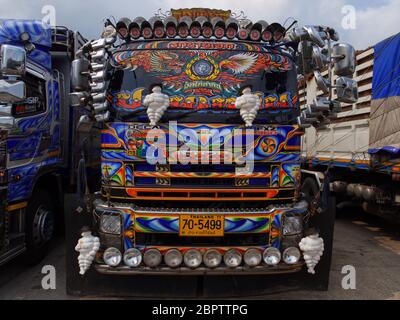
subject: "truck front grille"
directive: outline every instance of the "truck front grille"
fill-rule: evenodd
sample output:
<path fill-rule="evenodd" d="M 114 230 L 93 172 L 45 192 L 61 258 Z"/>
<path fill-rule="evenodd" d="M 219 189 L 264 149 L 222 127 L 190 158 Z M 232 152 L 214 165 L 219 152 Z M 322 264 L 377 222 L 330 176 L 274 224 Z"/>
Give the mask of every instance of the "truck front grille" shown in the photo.
<path fill-rule="evenodd" d="M 227 234 L 223 237 L 181 237 L 177 234 L 144 233 L 140 233 L 136 232 L 136 245 L 155 246 L 169 246 L 173 247 L 198 246 L 215 247 L 236 246 L 239 244 L 244 247 L 249 246 L 265 246 L 269 244 L 269 233 L 255 234 Z"/>

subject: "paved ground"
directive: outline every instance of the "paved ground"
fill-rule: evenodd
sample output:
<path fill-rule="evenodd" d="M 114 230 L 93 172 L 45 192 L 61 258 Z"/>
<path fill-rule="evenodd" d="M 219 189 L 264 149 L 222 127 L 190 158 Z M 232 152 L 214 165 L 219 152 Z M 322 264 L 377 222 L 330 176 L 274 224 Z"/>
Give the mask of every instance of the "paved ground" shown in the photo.
<path fill-rule="evenodd" d="M 330 287 L 329 292 L 305 291 L 299 291 L 283 292 L 267 296 L 247 297 L 242 298 L 266 299 L 395 299 L 400 300 L 400 226 L 391 224 L 380 219 L 357 212 L 350 208 L 346 213 L 339 217 L 336 222 L 334 248 Z M 58 239 L 45 261 L 39 266 L 28 268 L 22 265 L 20 261 L 14 261 L 0 268 L 0 299 L 77 299 L 66 294 L 65 289 L 64 243 L 63 239 Z M 56 278 L 57 290 L 43 290 L 41 284 L 43 275 L 41 271 L 43 265 L 54 265 L 57 271 Z M 344 290 L 341 285 L 343 277 L 342 268 L 347 265 L 353 265 L 356 270 L 356 290 Z"/>

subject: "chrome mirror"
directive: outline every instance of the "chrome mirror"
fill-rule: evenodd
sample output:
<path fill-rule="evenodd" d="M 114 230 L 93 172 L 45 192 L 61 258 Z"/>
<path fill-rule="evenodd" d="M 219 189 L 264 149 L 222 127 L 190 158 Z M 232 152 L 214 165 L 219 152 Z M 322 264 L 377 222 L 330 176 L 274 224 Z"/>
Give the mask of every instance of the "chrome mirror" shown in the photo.
<path fill-rule="evenodd" d="M 88 60 L 84 58 L 79 58 L 81 59 L 76 59 L 72 61 L 71 74 L 71 79 L 72 87 L 74 91 L 88 91 L 89 87 L 89 72 L 90 64 Z"/>
<path fill-rule="evenodd" d="M 320 72 L 318 71 L 314 71 L 314 74 L 315 78 L 318 88 L 324 92 L 326 94 L 330 93 L 329 92 L 330 85 L 328 80 L 324 78 Z"/>
<path fill-rule="evenodd" d="M 87 105 L 89 97 L 90 97 L 88 92 L 75 92 L 69 94 L 71 106 L 74 107 L 83 107 Z"/>
<path fill-rule="evenodd" d="M 358 86 L 356 81 L 352 79 L 345 77 L 341 77 L 336 80 L 337 98 L 337 100 L 341 102 L 348 103 L 352 104 L 357 102 L 359 94 L 358 93 Z"/>
<path fill-rule="evenodd" d="M 298 58 L 298 63 L 300 72 L 304 75 L 308 74 L 313 72 L 312 60 L 313 54 L 313 46 L 312 42 L 308 41 L 304 41 L 300 43 L 299 50 L 300 54 Z"/>
<path fill-rule="evenodd" d="M 92 82 L 91 84 L 90 82 L 91 92 L 94 93 L 100 93 L 105 91 L 106 89 L 106 83 L 104 82 Z"/>
<path fill-rule="evenodd" d="M 10 45 L 3 44 L 0 49 L 0 73 L 5 76 L 21 76 L 25 74 L 26 68 L 26 51 L 22 48 Z"/>
<path fill-rule="evenodd" d="M 3 116 L 1 117 L 0 118 L 0 127 L 4 128 L 8 128 L 11 129 L 11 128 L 15 127 L 16 123 L 15 122 L 15 118 L 13 117 L 7 116 Z"/>
<path fill-rule="evenodd" d="M 325 55 L 319 47 L 315 46 L 313 46 L 312 56 L 312 60 L 314 65 L 317 69 L 322 70 L 330 63 L 329 57 Z"/>
<path fill-rule="evenodd" d="M 334 71 L 337 76 L 352 77 L 355 71 L 356 65 L 356 56 L 355 49 L 351 45 L 345 44 L 335 44 L 332 49 L 333 59 L 335 63 L 334 67 Z"/>
<path fill-rule="evenodd" d="M 0 79 L 0 100 L 1 102 L 10 103 L 14 103 L 22 101 L 26 99 L 26 86 L 24 82 L 22 81 L 11 81 L 2 79 L 1 81 Z"/>
<path fill-rule="evenodd" d="M 316 44 L 317 45 L 322 48 L 326 45 L 324 37 L 321 34 L 317 26 L 306 26 L 302 28 L 307 32 L 309 40 Z"/>
<path fill-rule="evenodd" d="M 90 79 L 94 82 L 103 82 L 105 78 L 105 72 L 103 71 L 98 71 L 100 72 L 92 73 L 90 75 Z"/>
<path fill-rule="evenodd" d="M 309 39 L 308 34 L 308 32 L 303 28 L 295 28 L 291 31 L 289 32 L 288 37 L 291 41 L 300 42 L 300 41 Z"/>
<path fill-rule="evenodd" d="M 336 113 L 341 112 L 341 105 L 339 101 L 331 100 L 328 99 L 324 97 L 319 97 L 315 99 L 314 100 L 314 104 L 313 102 L 312 108 L 315 110 L 323 111 L 332 113 Z"/>
<path fill-rule="evenodd" d="M 87 133 L 91 131 L 93 126 L 93 121 L 86 115 L 82 115 L 79 120 L 77 126 L 77 131 L 83 133 Z"/>

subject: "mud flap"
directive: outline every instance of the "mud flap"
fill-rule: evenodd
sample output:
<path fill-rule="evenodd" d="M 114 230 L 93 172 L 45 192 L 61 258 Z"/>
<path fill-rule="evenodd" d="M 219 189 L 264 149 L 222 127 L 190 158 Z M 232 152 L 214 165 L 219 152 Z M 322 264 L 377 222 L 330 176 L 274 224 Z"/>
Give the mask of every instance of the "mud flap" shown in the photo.
<path fill-rule="evenodd" d="M 336 215 L 336 198 L 332 196 L 328 196 L 326 200 L 327 201 L 325 209 L 322 213 L 317 214 L 316 216 L 312 218 L 312 225 L 317 226 L 319 230 L 319 235 L 323 238 L 324 242 L 324 252 L 319 263 L 318 264 L 315 269 L 316 272 L 314 276 L 309 274 L 305 277 L 307 278 L 307 283 L 312 289 L 324 291 L 328 290 L 331 265 L 333 248 L 334 228 L 335 219 Z"/>
<path fill-rule="evenodd" d="M 97 296 L 120 297 L 185 298 L 195 298 L 197 295 L 197 277 L 193 276 L 126 276 L 104 275 L 97 272 L 92 265 L 88 272 L 83 276 L 80 275 L 77 261 L 78 253 L 74 250 L 80 236 L 80 229 L 84 226 L 92 226 L 92 218 L 91 214 L 87 213 L 83 201 L 75 194 L 67 194 L 65 197 L 66 243 L 66 290 L 68 294 L 76 296 Z"/>

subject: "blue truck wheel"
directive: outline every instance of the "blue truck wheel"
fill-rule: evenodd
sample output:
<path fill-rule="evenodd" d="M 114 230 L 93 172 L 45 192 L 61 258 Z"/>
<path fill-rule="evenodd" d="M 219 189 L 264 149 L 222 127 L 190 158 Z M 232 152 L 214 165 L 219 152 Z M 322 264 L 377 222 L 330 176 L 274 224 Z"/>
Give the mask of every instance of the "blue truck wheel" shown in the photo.
<path fill-rule="evenodd" d="M 49 193 L 42 189 L 36 189 L 32 195 L 32 199 L 28 205 L 26 213 L 26 236 L 27 250 L 24 258 L 24 262 L 29 265 L 33 265 L 39 263 L 44 257 L 47 251 L 48 245 L 53 237 L 55 226 L 55 222 L 54 205 L 50 197 Z"/>

